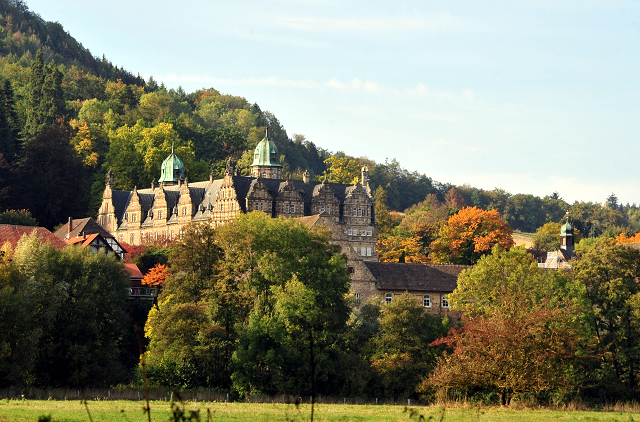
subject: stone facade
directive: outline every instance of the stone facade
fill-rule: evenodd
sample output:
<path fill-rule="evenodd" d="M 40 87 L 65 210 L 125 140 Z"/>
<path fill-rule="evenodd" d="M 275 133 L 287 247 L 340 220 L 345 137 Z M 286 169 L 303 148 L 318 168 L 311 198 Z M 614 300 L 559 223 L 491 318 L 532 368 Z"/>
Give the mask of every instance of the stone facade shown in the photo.
<path fill-rule="evenodd" d="M 112 173 L 108 174 L 101 207 L 98 213 L 98 223 L 119 241 L 136 245 L 160 239 L 172 240 L 180 237 L 184 226 L 192 222 L 209 222 L 216 227 L 233 220 L 238 214 L 253 211 L 265 212 L 272 217 L 301 218 L 307 216 L 323 214 L 325 222 L 331 222 L 334 240 L 340 239 L 341 244 L 363 260 L 378 261 L 375 247 L 377 238 L 374 202 L 368 184 L 368 179 L 364 173 L 361 181 L 353 185 L 348 185 L 323 182 L 298 181 L 237 176 L 233 166 L 229 163 L 222 179 L 191 183 L 176 173 L 176 182 L 165 181 L 157 185 L 153 183 L 150 188 L 127 191 L 114 190 Z"/>

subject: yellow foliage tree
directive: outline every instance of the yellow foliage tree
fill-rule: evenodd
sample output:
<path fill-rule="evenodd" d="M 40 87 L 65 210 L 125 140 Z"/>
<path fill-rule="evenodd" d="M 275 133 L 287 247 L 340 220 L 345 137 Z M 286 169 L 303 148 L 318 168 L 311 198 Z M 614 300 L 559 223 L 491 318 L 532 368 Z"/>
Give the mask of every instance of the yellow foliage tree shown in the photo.
<path fill-rule="evenodd" d="M 427 257 L 423 254 L 420 242 L 417 236 L 406 237 L 398 236 L 387 236 L 389 237 L 379 239 L 377 243 L 377 250 L 380 262 L 396 262 L 419 263 L 427 263 L 428 261 Z"/>
<path fill-rule="evenodd" d="M 359 180 L 361 173 L 362 164 L 354 158 L 346 156 L 341 156 L 333 155 L 324 161 L 328 168 L 328 177 L 329 181 L 334 183 L 353 184 Z"/>
<path fill-rule="evenodd" d="M 84 119 L 79 123 L 74 120 L 70 123 L 75 130 L 76 127 L 78 131 L 76 135 L 72 140 L 75 149 L 79 156 L 82 157 L 84 164 L 91 167 L 95 167 L 98 163 L 99 154 L 94 149 L 94 143 L 92 140 L 92 134 L 88 124 Z"/>

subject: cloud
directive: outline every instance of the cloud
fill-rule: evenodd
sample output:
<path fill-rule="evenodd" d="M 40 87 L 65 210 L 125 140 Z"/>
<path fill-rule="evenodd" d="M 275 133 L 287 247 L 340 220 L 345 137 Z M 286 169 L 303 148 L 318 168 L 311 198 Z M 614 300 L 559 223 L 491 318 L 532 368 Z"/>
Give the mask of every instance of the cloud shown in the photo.
<path fill-rule="evenodd" d="M 382 86 L 375 82 L 371 81 L 364 81 L 359 78 L 355 78 L 350 81 L 352 82 L 345 83 L 333 78 L 325 83 L 325 86 L 341 90 L 351 90 L 371 92 L 380 92 L 384 90 Z"/>
<path fill-rule="evenodd" d="M 179 75 L 174 73 L 156 77 L 158 81 L 177 84 L 208 84 L 212 86 L 219 85 L 252 86 L 275 86 L 295 88 L 320 90 L 325 89 L 366 93 L 382 95 L 392 95 L 398 97 L 421 97 L 457 103 L 474 103 L 475 95 L 472 90 L 466 89 L 459 93 L 451 91 L 437 91 L 431 90 L 423 83 L 418 83 L 415 87 L 404 89 L 389 89 L 374 81 L 363 80 L 357 77 L 345 82 L 334 77 L 323 83 L 308 79 L 285 79 L 274 76 L 243 78 L 239 79 L 233 78 L 221 78 L 199 75 Z"/>
<path fill-rule="evenodd" d="M 227 78 L 220 78 L 197 75 L 182 75 L 170 74 L 156 78 L 164 82 L 189 83 L 198 82 L 196 83 L 216 84 L 239 85 L 270 86 L 282 86 L 300 88 L 317 88 L 321 85 L 311 80 L 300 80 L 282 79 L 274 76 L 258 78 L 245 78 L 241 79 Z"/>
<path fill-rule="evenodd" d="M 344 31 L 355 32 L 423 31 L 458 32 L 469 32 L 486 31 L 490 29 L 478 21 L 446 13 L 440 13 L 427 17 L 422 16 L 412 17 L 388 18 L 339 18 L 335 19 L 327 18 L 301 17 L 282 16 L 271 18 L 271 22 L 278 27 L 295 30 L 330 32 Z"/>

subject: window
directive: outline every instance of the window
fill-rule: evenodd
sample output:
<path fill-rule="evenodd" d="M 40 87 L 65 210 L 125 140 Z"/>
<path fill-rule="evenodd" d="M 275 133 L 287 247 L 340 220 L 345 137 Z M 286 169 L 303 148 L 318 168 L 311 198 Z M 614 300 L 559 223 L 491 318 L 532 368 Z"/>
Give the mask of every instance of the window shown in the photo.
<path fill-rule="evenodd" d="M 131 234 L 130 237 L 130 244 L 132 244 L 132 246 L 135 242 L 135 234 Z"/>
<path fill-rule="evenodd" d="M 449 303 L 447 295 L 442 295 L 442 300 L 441 298 L 442 304 L 441 306 L 444 308 L 448 308 L 449 307 Z"/>
<path fill-rule="evenodd" d="M 355 293 L 355 299 L 360 299 L 360 293 Z"/>
<path fill-rule="evenodd" d="M 158 211 L 158 217 L 156 218 L 161 219 L 162 219 L 162 211 L 160 211 L 162 210 Z"/>
<path fill-rule="evenodd" d="M 352 228 L 348 228 L 348 235 L 352 235 Z"/>
<path fill-rule="evenodd" d="M 184 230 L 180 230 L 179 233 L 179 239 L 183 239 L 184 232 L 182 231 Z"/>
<path fill-rule="evenodd" d="M 426 308 L 431 308 L 431 296 L 429 295 L 423 295 L 423 307 Z"/>
<path fill-rule="evenodd" d="M 357 255 L 358 251 L 357 247 L 354 246 L 353 248 L 355 253 L 356 253 Z"/>
<path fill-rule="evenodd" d="M 122 234 L 120 234 L 118 240 L 120 241 L 118 242 L 123 242 L 124 240 L 124 235 Z"/>
<path fill-rule="evenodd" d="M 224 204 L 220 204 L 220 211 L 224 211 Z"/>
<path fill-rule="evenodd" d="M 262 173 L 262 178 L 266 178 L 267 177 L 267 173 L 265 172 Z"/>
<path fill-rule="evenodd" d="M 285 213 L 289 213 L 289 204 L 285 204 Z"/>
<path fill-rule="evenodd" d="M 173 240 L 175 236 L 173 229 L 170 233 L 170 239 Z"/>
<path fill-rule="evenodd" d="M 372 229 L 370 228 L 368 229 L 367 230 L 367 236 L 372 236 Z"/>
<path fill-rule="evenodd" d="M 393 294 L 391 293 L 387 293 L 385 296 L 385 302 L 386 304 L 390 304 L 391 303 L 393 298 Z"/>
<path fill-rule="evenodd" d="M 329 214 L 331 214 L 331 206 L 327 206 L 326 208 L 326 212 Z"/>
<path fill-rule="evenodd" d="M 352 211 L 352 216 L 357 216 L 357 210 L 355 207 Z"/>
<path fill-rule="evenodd" d="M 362 209 L 360 208 L 358 208 L 358 216 L 362 216 L 363 215 L 362 213 Z"/>
<path fill-rule="evenodd" d="M 319 212 L 321 213 L 325 211 L 325 206 L 320 206 L 319 208 Z"/>
<path fill-rule="evenodd" d="M 348 273 L 351 274 L 354 272 L 354 267 L 350 266 L 348 266 Z"/>
<path fill-rule="evenodd" d="M 361 235 L 364 236 L 366 236 L 366 230 L 364 229 L 361 230 Z"/>
<path fill-rule="evenodd" d="M 235 203 L 232 203 L 231 206 L 231 211 L 234 211 L 235 209 Z"/>
<path fill-rule="evenodd" d="M 291 213 L 295 213 L 295 204 L 292 204 L 291 207 L 290 211 Z"/>
<path fill-rule="evenodd" d="M 367 247 L 367 256 L 372 256 L 372 249 L 371 247 Z"/>
<path fill-rule="evenodd" d="M 366 256 L 366 249 L 365 247 L 361 247 L 361 256 Z"/>

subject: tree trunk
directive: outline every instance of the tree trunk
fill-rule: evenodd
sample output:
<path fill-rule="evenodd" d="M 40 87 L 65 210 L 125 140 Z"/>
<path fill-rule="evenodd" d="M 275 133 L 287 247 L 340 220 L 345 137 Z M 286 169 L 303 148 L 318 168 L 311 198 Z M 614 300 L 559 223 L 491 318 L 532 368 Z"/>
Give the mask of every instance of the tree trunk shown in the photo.
<path fill-rule="evenodd" d="M 314 408 L 316 395 L 315 376 L 315 365 L 316 367 L 314 352 L 314 331 L 312 327 L 309 334 L 310 338 L 310 352 L 311 374 L 311 388 L 312 392 L 311 411 L 311 416 L 310 421 L 313 422 L 314 418 Z"/>

